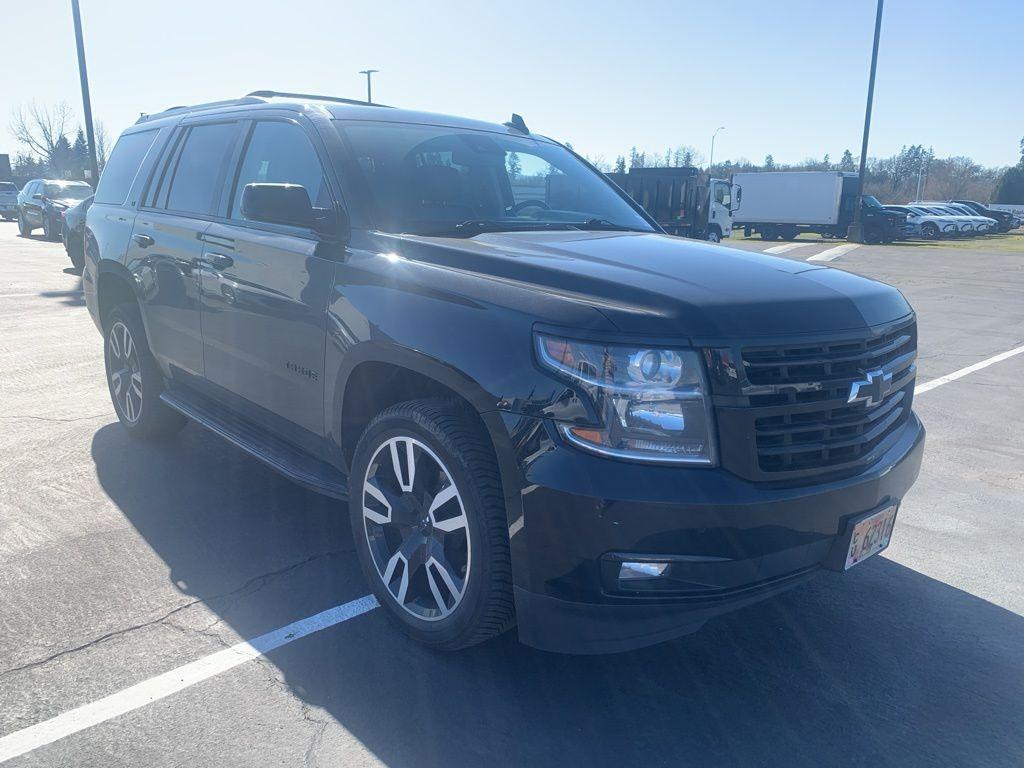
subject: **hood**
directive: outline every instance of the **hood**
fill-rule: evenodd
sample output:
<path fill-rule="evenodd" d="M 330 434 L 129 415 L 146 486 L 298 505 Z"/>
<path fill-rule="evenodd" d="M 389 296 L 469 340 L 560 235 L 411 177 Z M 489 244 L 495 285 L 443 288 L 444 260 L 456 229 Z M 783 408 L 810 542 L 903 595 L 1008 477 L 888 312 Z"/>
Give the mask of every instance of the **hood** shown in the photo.
<path fill-rule="evenodd" d="M 82 202 L 82 198 L 58 197 L 50 197 L 46 198 L 50 203 L 67 208 L 71 208 Z"/>
<path fill-rule="evenodd" d="M 624 232 L 519 232 L 482 234 L 468 239 L 398 235 L 402 256 L 503 280 L 595 307 L 624 333 L 688 337 L 694 340 L 705 340 L 819 333 L 852 329 L 893 321 L 912 311 L 897 289 L 843 271 L 660 234 Z"/>

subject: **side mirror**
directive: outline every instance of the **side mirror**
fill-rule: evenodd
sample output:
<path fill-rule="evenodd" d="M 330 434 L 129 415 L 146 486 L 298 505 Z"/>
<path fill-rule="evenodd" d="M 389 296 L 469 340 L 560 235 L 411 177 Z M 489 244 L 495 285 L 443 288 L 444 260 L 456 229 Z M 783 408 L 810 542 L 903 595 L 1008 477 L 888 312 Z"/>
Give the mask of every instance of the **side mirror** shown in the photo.
<path fill-rule="evenodd" d="M 327 240 L 347 244 L 350 237 L 350 221 L 346 211 L 331 209 L 314 209 L 305 188 L 297 184 L 253 183 L 246 185 L 243 190 L 241 205 L 242 216 L 247 220 L 295 226 L 312 229 Z"/>
<path fill-rule="evenodd" d="M 289 225 L 308 228 L 312 228 L 315 220 L 313 208 L 307 191 L 303 186 L 291 184 L 252 183 L 244 187 L 241 204 L 241 213 L 244 218 L 253 221 Z"/>

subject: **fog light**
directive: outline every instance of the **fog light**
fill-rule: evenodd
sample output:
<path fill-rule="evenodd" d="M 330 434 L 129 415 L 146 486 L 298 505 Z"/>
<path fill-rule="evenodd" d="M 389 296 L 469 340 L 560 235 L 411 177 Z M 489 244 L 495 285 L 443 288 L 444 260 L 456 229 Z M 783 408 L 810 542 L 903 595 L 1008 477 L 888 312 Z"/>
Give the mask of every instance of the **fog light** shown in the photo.
<path fill-rule="evenodd" d="M 668 569 L 670 563 L 664 562 L 622 562 L 620 568 L 618 577 L 620 581 L 661 578 Z"/>

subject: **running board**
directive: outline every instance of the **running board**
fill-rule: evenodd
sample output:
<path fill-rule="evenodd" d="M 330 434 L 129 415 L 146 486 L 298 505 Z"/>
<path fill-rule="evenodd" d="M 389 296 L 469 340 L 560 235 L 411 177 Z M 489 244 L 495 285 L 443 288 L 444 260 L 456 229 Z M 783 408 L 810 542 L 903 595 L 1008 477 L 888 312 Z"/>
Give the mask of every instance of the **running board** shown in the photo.
<path fill-rule="evenodd" d="M 329 464 L 309 455 L 291 444 L 244 420 L 217 407 L 204 397 L 177 389 L 161 393 L 160 399 L 171 408 L 220 436 L 294 482 L 324 495 L 344 500 L 348 498 L 347 478 L 342 472 Z"/>

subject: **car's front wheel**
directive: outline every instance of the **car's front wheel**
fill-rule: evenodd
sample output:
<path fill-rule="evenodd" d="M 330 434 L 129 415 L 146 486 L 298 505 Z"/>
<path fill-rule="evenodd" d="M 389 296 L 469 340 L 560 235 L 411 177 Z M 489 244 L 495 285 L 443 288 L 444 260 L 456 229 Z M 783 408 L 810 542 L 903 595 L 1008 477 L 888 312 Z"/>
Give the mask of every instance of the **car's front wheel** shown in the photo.
<path fill-rule="evenodd" d="M 18 213 L 18 222 L 19 232 L 21 236 L 26 237 L 30 236 L 33 230 L 33 228 L 28 223 L 23 212 Z"/>
<path fill-rule="evenodd" d="M 185 417 L 170 408 L 159 399 L 166 385 L 163 376 L 149 349 L 138 307 L 132 304 L 121 304 L 111 311 L 105 324 L 105 365 L 110 395 L 119 420 L 132 436 L 149 438 L 167 436 L 180 430 L 186 422 Z"/>
<path fill-rule="evenodd" d="M 405 402 L 386 409 L 369 424 L 356 446 L 350 478 L 350 516 L 361 567 L 378 601 L 407 634 L 428 646 L 449 650 L 471 646 L 501 633 L 514 624 L 510 559 L 506 515 L 496 461 L 488 437 L 465 406 L 455 401 L 430 399 Z"/>

